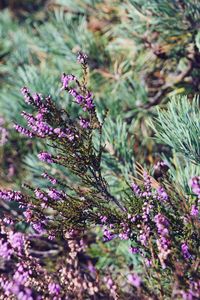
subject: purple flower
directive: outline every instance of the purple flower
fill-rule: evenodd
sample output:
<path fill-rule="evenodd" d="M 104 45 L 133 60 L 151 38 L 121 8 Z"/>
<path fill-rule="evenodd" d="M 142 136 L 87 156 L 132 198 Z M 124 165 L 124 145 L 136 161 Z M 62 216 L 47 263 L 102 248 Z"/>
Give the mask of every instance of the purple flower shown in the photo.
<path fill-rule="evenodd" d="M 53 134 L 53 128 L 44 122 L 40 121 L 36 121 L 34 125 L 31 125 L 31 128 L 35 133 L 36 134 L 41 137 L 49 136 Z"/>
<path fill-rule="evenodd" d="M 135 287 L 138 288 L 141 286 L 141 278 L 135 273 L 133 274 L 129 274 L 128 277 L 128 282 Z"/>
<path fill-rule="evenodd" d="M 65 135 L 61 128 L 56 128 L 52 131 L 57 135 L 59 136 L 57 137 L 66 137 L 66 133 Z"/>
<path fill-rule="evenodd" d="M 191 186 L 193 193 L 200 197 L 200 176 L 196 176 L 192 178 L 191 178 L 189 182 L 190 187 Z"/>
<path fill-rule="evenodd" d="M 137 247 L 129 247 L 129 252 L 132 254 L 138 254 L 139 252 L 139 248 Z"/>
<path fill-rule="evenodd" d="M 199 214 L 199 210 L 197 206 L 193 205 L 192 204 L 190 215 L 193 217 L 198 217 Z"/>
<path fill-rule="evenodd" d="M 25 242 L 24 235 L 21 233 L 20 232 L 14 233 L 11 231 L 9 234 L 9 241 L 12 247 L 12 248 L 17 249 L 18 253 L 19 254 L 17 255 L 22 254 L 22 250 L 24 249 Z"/>
<path fill-rule="evenodd" d="M 143 221 L 147 223 L 149 219 L 149 215 L 151 211 L 153 206 L 147 201 L 145 201 L 143 205 L 142 211 L 143 209 L 142 217 Z"/>
<path fill-rule="evenodd" d="M 157 199 L 163 201 L 168 201 L 169 200 L 169 196 L 168 195 L 164 189 L 163 187 L 158 187 L 157 192 Z"/>
<path fill-rule="evenodd" d="M 34 300 L 34 299 L 32 295 L 32 290 L 30 288 L 26 288 L 23 290 L 19 292 L 21 293 L 17 294 L 18 299 L 23 300 Z"/>
<path fill-rule="evenodd" d="M 17 124 L 13 124 L 15 125 L 13 126 L 16 130 L 17 131 L 23 135 L 28 136 L 26 137 L 32 138 L 34 136 L 33 132 L 32 132 L 29 130 Z"/>
<path fill-rule="evenodd" d="M 140 234 L 138 238 L 140 242 L 143 246 L 147 246 L 147 243 L 149 239 L 150 235 L 150 228 L 146 223 L 143 228 L 140 232 Z"/>
<path fill-rule="evenodd" d="M 156 241 L 159 253 L 158 256 L 160 260 L 162 267 L 165 268 L 166 266 L 165 262 L 167 258 L 171 251 L 170 250 L 171 241 L 170 240 L 169 232 L 168 227 L 169 229 L 169 223 L 165 216 L 159 213 L 154 218 L 159 236 L 159 237 Z"/>
<path fill-rule="evenodd" d="M 145 258 L 144 263 L 145 261 L 145 264 L 148 268 L 151 267 L 152 263 L 151 259 Z"/>
<path fill-rule="evenodd" d="M 11 256 L 13 253 L 13 248 L 12 250 L 7 242 L 3 242 L 2 238 L 1 240 L 0 238 L 0 257 L 3 257 L 3 259 L 10 260 Z"/>
<path fill-rule="evenodd" d="M 21 114 L 28 123 L 29 124 L 34 124 L 36 120 L 33 115 L 23 111 Z"/>
<path fill-rule="evenodd" d="M 25 217 L 27 222 L 30 222 L 33 215 L 33 212 L 29 209 L 27 209 L 23 214 Z"/>
<path fill-rule="evenodd" d="M 127 240 L 129 239 L 130 229 L 127 224 L 127 223 L 122 222 L 121 224 L 120 224 L 122 228 L 122 232 L 119 233 L 119 238 L 123 240 Z"/>
<path fill-rule="evenodd" d="M 115 290 L 115 286 L 116 287 L 112 278 L 110 277 L 104 277 L 104 281 L 106 284 L 107 288 L 111 291 Z"/>
<path fill-rule="evenodd" d="M 90 273 L 95 273 L 96 275 L 96 271 L 97 271 L 95 267 L 92 262 L 93 261 L 88 261 L 87 266 L 88 269 Z"/>
<path fill-rule="evenodd" d="M 53 240 L 57 237 L 53 234 L 49 234 L 48 237 L 49 240 Z"/>
<path fill-rule="evenodd" d="M 50 294 L 55 295 L 59 295 L 61 290 L 60 285 L 56 283 L 52 282 L 50 283 L 49 283 L 48 287 Z"/>
<path fill-rule="evenodd" d="M 21 192 L 20 191 L 4 190 L 5 191 L 1 190 L 0 191 L 0 198 L 4 199 L 2 200 L 13 201 L 18 201 L 20 202 L 23 198 L 23 196 Z"/>
<path fill-rule="evenodd" d="M 75 97 L 75 101 L 79 104 L 83 104 L 84 100 L 84 97 L 81 95 L 77 93 Z"/>
<path fill-rule="evenodd" d="M 59 128 L 56 128 L 52 131 L 60 138 L 66 138 L 70 141 L 73 141 L 74 139 L 74 133 L 68 128 L 63 129 Z"/>
<path fill-rule="evenodd" d="M 93 109 L 94 109 L 94 105 L 92 95 L 90 92 L 87 92 L 87 95 L 85 96 L 82 95 L 75 90 L 77 89 L 70 89 L 68 92 L 74 97 L 76 102 L 81 105 L 83 106 L 83 110 L 85 111 L 89 111 Z"/>
<path fill-rule="evenodd" d="M 86 129 L 90 127 L 90 122 L 88 120 L 81 118 L 80 119 L 79 123 L 82 128 Z"/>
<path fill-rule="evenodd" d="M 21 90 L 21 92 L 24 97 L 25 102 L 28 104 L 32 104 L 33 102 L 33 98 L 31 97 L 29 89 L 27 87 L 23 87 Z"/>
<path fill-rule="evenodd" d="M 84 97 L 75 90 L 77 89 L 72 89 L 74 88 L 71 89 L 67 92 L 75 98 L 75 102 L 82 105 L 84 102 Z"/>
<path fill-rule="evenodd" d="M 21 90 L 22 95 L 23 94 L 25 102 L 28 104 L 32 104 L 37 107 L 40 108 L 44 108 L 44 104 L 42 102 L 42 96 L 36 93 L 31 96 L 31 94 L 28 88 L 27 87 L 23 87 Z"/>
<path fill-rule="evenodd" d="M 40 199 L 44 201 L 48 201 L 48 199 L 45 193 L 43 192 L 38 188 L 34 191 L 36 198 Z"/>
<path fill-rule="evenodd" d="M 38 234 L 44 234 L 45 232 L 45 231 L 44 227 L 42 223 L 38 221 L 39 222 L 36 222 L 32 223 L 32 226 L 34 230 L 38 232 Z"/>
<path fill-rule="evenodd" d="M 13 225 L 14 223 L 12 219 L 5 217 L 4 219 L 3 217 L 3 222 L 8 225 Z"/>
<path fill-rule="evenodd" d="M 75 137 L 73 132 L 68 132 L 67 135 L 68 140 L 71 142 L 73 141 Z"/>
<path fill-rule="evenodd" d="M 80 51 L 79 53 L 78 51 L 77 60 L 78 62 L 82 64 L 86 64 L 87 62 L 88 56 L 84 53 Z"/>
<path fill-rule="evenodd" d="M 52 189 L 48 191 L 48 195 L 51 199 L 55 200 L 59 200 L 63 198 L 64 196 L 64 192 L 63 191 L 59 191 L 55 189 Z"/>
<path fill-rule="evenodd" d="M 113 235 L 110 230 L 109 230 L 106 228 L 105 228 L 103 233 L 104 239 L 104 240 L 108 241 L 112 240 L 114 236 Z"/>
<path fill-rule="evenodd" d="M 41 175 L 50 182 L 52 182 L 50 183 L 54 185 L 57 184 L 57 180 L 53 177 L 49 175 L 45 172 Z"/>
<path fill-rule="evenodd" d="M 40 95 L 36 93 L 32 95 L 34 96 L 32 97 L 34 101 L 34 104 L 38 107 L 39 107 L 43 106 L 42 102 L 42 98 L 41 95 Z"/>
<path fill-rule="evenodd" d="M 107 217 L 105 216 L 100 216 L 100 219 L 101 223 L 106 223 L 107 219 Z"/>
<path fill-rule="evenodd" d="M 36 117 L 35 117 L 31 114 L 24 112 L 22 112 L 22 116 L 27 120 L 28 124 L 32 131 L 31 133 L 34 135 L 36 135 L 42 137 L 49 136 L 53 134 L 53 128 L 47 124 L 43 121 L 43 115 L 45 115 L 41 112 L 36 115 Z M 15 128 L 20 132 L 24 134 L 29 134 L 30 131 L 27 130 L 18 125 L 15 125 Z"/>
<path fill-rule="evenodd" d="M 67 89 L 70 82 L 73 81 L 77 81 L 77 79 L 74 75 L 70 74 L 71 75 L 66 75 L 64 72 L 61 77 L 62 87 L 63 90 Z"/>
<path fill-rule="evenodd" d="M 131 185 L 132 189 L 134 193 L 137 197 L 141 197 L 142 196 L 142 192 L 139 186 L 133 182 Z"/>
<path fill-rule="evenodd" d="M 19 263 L 18 268 L 15 273 L 14 272 L 13 279 L 20 285 L 24 285 L 28 280 L 29 276 L 29 272 L 25 270 L 23 266 L 20 264 Z"/>
<path fill-rule="evenodd" d="M 129 238 L 129 236 L 127 232 L 121 232 L 123 233 L 119 233 L 119 238 L 122 240 L 128 240 Z"/>
<path fill-rule="evenodd" d="M 191 254 L 190 254 L 188 246 L 186 242 L 184 242 L 181 246 L 181 251 L 183 255 L 186 260 L 191 258 Z"/>
<path fill-rule="evenodd" d="M 83 110 L 85 111 L 89 111 L 94 109 L 95 105 L 94 107 L 93 97 L 92 99 L 92 93 L 88 92 L 87 96 L 85 97 L 85 101 Z"/>
<path fill-rule="evenodd" d="M 38 154 L 38 158 L 42 161 L 49 163 L 53 163 L 52 155 L 47 152 L 42 152 Z"/>
<path fill-rule="evenodd" d="M 74 98 L 78 97 L 76 96 L 79 95 L 77 91 L 75 90 L 77 89 L 72 89 L 74 88 L 70 89 L 69 89 L 68 93 L 71 94 Z"/>
<path fill-rule="evenodd" d="M 144 172 L 143 174 L 144 184 L 146 192 L 151 192 L 151 187 L 152 189 L 151 184 L 151 179 L 147 172 Z"/>
<path fill-rule="evenodd" d="M 135 216 L 130 215 L 132 214 L 128 214 L 128 220 L 129 220 L 133 223 L 136 221 L 137 217 Z"/>
<path fill-rule="evenodd" d="M 38 112 L 35 117 L 36 120 L 39 121 L 43 121 L 44 117 L 44 113 L 40 112 Z"/>
<path fill-rule="evenodd" d="M 159 213 L 160 214 L 157 214 L 154 218 L 154 220 L 156 224 L 158 231 L 159 234 L 163 235 L 164 231 L 166 234 L 165 230 L 167 230 L 165 229 L 169 227 L 169 223 L 165 216 Z"/>

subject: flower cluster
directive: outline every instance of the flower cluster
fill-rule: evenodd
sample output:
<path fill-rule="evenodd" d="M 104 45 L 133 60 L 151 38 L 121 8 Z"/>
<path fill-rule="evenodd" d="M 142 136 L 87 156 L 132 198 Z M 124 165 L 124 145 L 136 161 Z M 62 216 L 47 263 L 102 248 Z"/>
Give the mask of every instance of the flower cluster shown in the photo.
<path fill-rule="evenodd" d="M 186 242 L 184 242 L 181 246 L 181 250 L 183 255 L 185 259 L 187 259 L 191 258 L 191 254 L 190 254 L 188 246 Z"/>
<path fill-rule="evenodd" d="M 193 193 L 199 197 L 200 199 L 200 176 L 196 176 L 192 178 L 191 179 L 189 183 L 192 189 Z"/>
<path fill-rule="evenodd" d="M 57 180 L 53 177 L 48 174 L 48 173 L 45 172 L 41 175 L 46 179 L 50 182 L 50 183 L 54 185 L 57 184 Z"/>
<path fill-rule="evenodd" d="M 75 99 L 75 102 L 82 106 L 84 111 L 89 111 L 94 109 L 94 105 L 93 96 L 91 92 L 90 91 L 86 91 L 85 94 L 81 94 L 77 89 L 78 88 L 69 88 L 69 85 L 70 81 L 77 81 L 76 77 L 72 75 L 67 75 L 64 73 L 61 78 L 62 84 L 62 88 L 63 90 L 67 90 L 70 95 Z"/>
<path fill-rule="evenodd" d="M 58 249 L 54 243 L 44 240 L 40 240 L 44 248 L 40 252 L 33 246 L 37 238 L 33 235 L 26 235 L 18 232 L 14 232 L 12 227 L 8 227 L 1 221 L 0 244 L 0 248 L 1 270 L 4 269 L 0 274 L 0 295 L 4 295 L 5 299 L 12 299 L 10 298 L 33 300 L 38 299 L 63 299 L 67 297 L 71 299 L 82 299 L 82 297 L 88 297 L 102 295 L 107 296 L 110 292 L 102 288 L 98 279 L 96 269 L 92 267 L 92 274 L 90 274 L 90 269 L 93 264 L 91 260 L 85 256 L 83 265 L 80 259 L 80 255 L 84 256 L 84 251 L 87 246 L 83 239 L 77 239 L 77 233 L 73 232 L 69 232 L 65 234 L 65 243 L 60 244 Z M 55 247 L 54 251 L 57 258 L 54 270 L 48 270 L 44 267 L 45 263 L 44 257 L 47 256 L 50 262 L 53 258 L 50 252 L 53 250 L 48 251 L 49 246 Z M 68 253 L 66 255 L 66 248 Z"/>
<path fill-rule="evenodd" d="M 166 266 L 165 262 L 167 259 L 170 253 L 170 242 L 171 244 L 169 233 L 169 223 L 165 216 L 159 213 L 154 218 L 159 236 L 159 237 L 156 242 L 157 242 L 158 249 L 159 253 L 158 256 L 162 265 L 163 268 L 167 267 Z"/>
<path fill-rule="evenodd" d="M 20 191 L 6 190 L 0 190 L 0 198 L 7 201 L 16 201 L 20 202 L 23 198 L 23 196 L 21 192 Z"/>
<path fill-rule="evenodd" d="M 129 251 L 133 256 L 138 255 L 148 269 L 155 271 L 153 266 L 160 264 L 161 268 L 175 270 L 178 264 L 184 270 L 185 274 L 190 274 L 195 287 L 194 291 L 190 292 L 191 283 L 187 281 L 187 275 L 184 277 L 187 283 L 177 282 L 176 277 L 179 271 L 179 269 L 174 274 L 174 279 L 170 278 L 172 283 L 174 280 L 174 292 L 179 298 L 183 293 L 192 299 L 197 299 L 193 296 L 197 294 L 199 277 L 198 272 L 194 271 L 191 260 L 198 256 L 198 251 L 192 251 L 191 245 L 196 249 L 198 243 L 197 232 L 192 231 L 188 238 L 188 222 L 191 222 L 192 226 L 198 226 L 199 223 L 195 225 L 188 215 L 188 210 L 190 203 L 188 202 L 182 211 L 180 217 L 177 213 L 180 209 L 178 200 L 167 190 L 167 186 L 161 186 L 161 182 L 157 182 L 145 171 L 143 174 L 143 185 L 139 185 L 134 182 L 131 185 L 134 196 L 137 200 L 137 205 L 133 212 L 124 215 L 125 222 L 110 222 L 110 218 L 105 215 L 100 215 L 99 219 L 103 232 L 103 237 L 106 242 L 117 238 L 130 240 L 133 245 L 129 247 Z M 137 274 L 131 275 L 131 273 L 128 277 L 129 282 L 136 288 L 140 290 L 141 284 L 144 285 L 144 281 Z M 198 209 L 193 204 L 191 216 L 196 217 L 198 214 Z M 193 185 L 197 193 L 197 179 Z M 187 219 L 187 223 L 184 221 Z"/>
<path fill-rule="evenodd" d="M 123 196 L 112 194 L 108 184 L 103 175 L 103 167 L 101 163 L 104 148 L 101 144 L 102 136 L 102 124 L 98 121 L 92 93 L 87 89 L 86 83 L 87 67 L 87 57 L 80 53 L 78 59 L 83 68 L 84 77 L 81 83 L 76 76 L 63 74 L 61 79 L 63 91 L 67 91 L 81 108 L 77 117 L 72 118 L 68 112 L 56 106 L 50 96 L 44 97 L 40 94 L 31 94 L 27 87 L 21 89 L 25 102 L 36 109 L 36 113 L 23 112 L 22 116 L 26 120 L 29 130 L 19 125 L 15 125 L 16 130 L 30 138 L 37 137 L 48 141 L 47 147 L 37 155 L 48 170 L 42 173 L 41 177 L 46 184 L 34 187 L 27 183 L 24 184 L 22 192 L 9 190 L 0 190 L 0 199 L 7 208 L 13 201 L 19 212 L 15 214 L 9 219 L 5 215 L 1 222 L 0 247 L 0 253 L 7 271 L 0 275 L 0 288 L 7 297 L 16 297 L 26 299 L 92 299 L 119 299 L 118 291 L 121 280 L 114 281 L 109 270 L 103 280 L 99 275 L 91 259 L 84 255 L 86 244 L 84 238 L 84 231 L 89 227 L 101 227 L 103 234 L 103 242 L 118 241 L 129 243 L 129 255 L 137 257 L 140 272 L 133 270 L 134 266 L 127 267 L 127 275 L 126 282 L 122 281 L 121 286 L 125 286 L 124 293 L 121 289 L 122 299 L 151 299 L 161 299 L 164 291 L 169 295 L 196 295 L 199 279 L 195 264 L 190 263 L 198 259 L 198 230 L 199 226 L 198 211 L 198 201 L 193 202 L 194 195 L 186 201 L 183 196 L 177 197 L 176 188 L 166 174 L 168 167 L 161 161 L 156 164 L 152 175 L 140 168 L 138 174 L 142 177 L 130 185 L 127 183 Z M 193 193 L 199 197 L 199 177 L 193 177 L 190 183 Z M 26 233 L 16 232 L 16 228 L 20 227 L 23 222 Z M 99 145 L 93 141 L 99 136 Z M 66 176 L 70 172 L 73 179 Z M 197 296 L 190 296 L 192 300 Z M 152 289 L 155 283 L 156 289 Z"/>
<path fill-rule="evenodd" d="M 51 164 L 52 162 L 53 164 L 53 160 L 52 155 L 47 152 L 42 152 L 38 154 L 38 157 L 40 160 Z"/>
<path fill-rule="evenodd" d="M 16 130 L 17 131 L 23 135 L 24 135 L 29 138 L 32 138 L 34 136 L 33 132 L 32 132 L 29 130 L 17 124 L 15 124 L 14 127 Z"/>
<path fill-rule="evenodd" d="M 162 201 L 166 201 L 170 198 L 169 197 L 166 192 L 164 187 L 159 184 L 158 183 L 155 189 L 152 189 L 152 185 L 150 178 L 147 174 L 146 172 L 142 175 L 144 175 L 144 185 L 145 189 L 143 192 L 140 188 L 134 181 L 131 185 L 131 186 L 134 193 L 137 197 L 141 197 L 145 199 L 153 198 L 156 200 Z"/>
<path fill-rule="evenodd" d="M 77 61 L 82 64 L 85 65 L 87 63 L 88 57 L 85 53 L 81 52 L 79 52 L 77 56 Z"/>

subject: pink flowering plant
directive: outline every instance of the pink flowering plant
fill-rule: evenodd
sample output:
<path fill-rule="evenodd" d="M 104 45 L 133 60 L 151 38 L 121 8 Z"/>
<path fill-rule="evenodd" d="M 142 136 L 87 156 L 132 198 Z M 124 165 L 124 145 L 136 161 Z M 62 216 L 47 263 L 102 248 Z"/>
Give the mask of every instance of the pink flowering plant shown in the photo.
<path fill-rule="evenodd" d="M 4 204 L 18 203 L 18 213 L 8 214 L 8 210 L 2 210 L 0 250 L 3 271 L 0 277 L 0 289 L 7 299 L 14 297 L 20 299 L 198 299 L 200 289 L 199 258 L 199 213 L 200 179 L 197 175 L 190 180 L 191 193 L 187 195 L 180 193 L 168 174 L 168 165 L 162 161 L 157 161 L 153 171 L 148 172 L 138 165 L 138 178 L 132 179 L 131 174 L 129 183 L 124 178 L 125 188 L 119 195 L 113 193 L 104 175 L 102 165 L 103 154 L 106 150 L 102 142 L 104 120 L 100 122 L 92 93 L 87 88 L 87 55 L 79 53 L 78 60 L 83 70 L 83 80 L 79 81 L 76 76 L 63 74 L 61 78 L 62 92 L 67 92 L 71 97 L 73 102 L 80 107 L 79 115 L 73 118 L 67 110 L 58 108 L 50 96 L 44 97 L 40 94 L 32 94 L 27 87 L 22 88 L 22 94 L 27 105 L 34 107 L 36 112 L 32 114 L 24 111 L 22 115 L 27 122 L 28 128 L 15 124 L 15 130 L 31 139 L 41 139 L 48 148 L 38 154 L 38 159 L 48 166 L 49 171 L 52 165 L 59 170 L 55 176 L 45 170 L 41 175 L 45 182 L 45 187 L 34 186 L 25 182 L 22 191 L 0 189 L 0 197 Z M 101 228 L 103 242 L 122 241 L 129 243 L 129 255 L 137 258 L 137 265 L 128 265 L 122 280 L 118 273 L 96 271 L 93 260 L 85 259 L 86 268 L 81 267 L 80 255 L 84 255 L 89 243 L 84 242 L 84 236 L 87 230 L 92 228 Z M 41 244 L 48 249 L 44 251 L 48 257 L 37 256 L 36 245 Z M 26 229 L 24 233 L 18 231 L 19 224 L 23 224 Z M 66 178 L 66 170 L 70 173 L 73 179 Z"/>

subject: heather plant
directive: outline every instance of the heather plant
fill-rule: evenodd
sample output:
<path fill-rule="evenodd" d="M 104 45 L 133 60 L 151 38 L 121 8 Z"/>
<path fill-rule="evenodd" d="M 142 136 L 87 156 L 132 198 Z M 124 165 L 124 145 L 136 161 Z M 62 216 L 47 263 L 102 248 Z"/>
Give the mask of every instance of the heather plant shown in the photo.
<path fill-rule="evenodd" d="M 66 240 L 59 243 L 53 242 L 30 232 L 26 237 L 23 233 L 14 231 L 13 221 L 5 217 L 1 222 L 1 241 L 0 245 L 1 253 L 1 273 L 0 280 L 1 292 L 0 299 L 85 299 L 89 299 L 95 295 L 98 299 L 109 298 L 110 292 L 104 283 L 104 288 L 100 289 L 100 281 L 98 280 L 97 273 L 92 261 L 84 254 L 86 243 L 83 238 L 76 240 L 76 231 L 71 231 L 65 235 Z M 40 246 L 38 250 L 38 242 Z"/>
<path fill-rule="evenodd" d="M 82 67 L 83 76 L 81 81 L 74 75 L 63 74 L 61 78 L 61 93 L 67 92 L 70 96 L 73 104 L 79 106 L 76 115 L 57 105 L 51 96 L 32 93 L 26 86 L 21 89 L 26 104 L 37 111 L 23 111 L 22 115 L 27 122 L 28 128 L 15 123 L 14 128 L 21 134 L 32 140 L 40 139 L 46 148 L 37 155 L 46 167 L 41 176 L 47 182 L 41 186 L 34 186 L 26 181 L 21 191 L 1 189 L 0 196 L 3 205 L 17 205 L 17 213 L 9 214 L 9 209 L 2 212 L 4 216 L 1 226 L 1 253 L 3 264 L 12 264 L 12 268 L 1 275 L 1 291 L 7 296 L 30 299 L 74 299 L 101 299 L 101 297 L 115 299 L 165 299 L 198 299 L 200 288 L 199 259 L 199 210 L 200 180 L 197 173 L 189 182 L 190 192 L 183 194 L 172 180 L 166 163 L 160 160 L 155 164 L 153 170 L 145 170 L 138 164 L 136 168 L 137 177 L 133 177 L 131 167 L 127 172 L 123 172 L 126 161 L 119 158 L 125 154 L 116 148 L 117 165 L 123 165 L 117 170 L 116 177 L 121 177 L 122 189 L 113 191 L 111 182 L 106 179 L 106 170 L 102 161 L 108 157 L 112 151 L 108 145 L 103 144 L 106 115 L 99 113 L 95 105 L 94 97 L 87 85 L 88 68 L 86 55 L 80 52 L 77 58 Z M 124 273 L 102 270 L 94 271 L 91 261 L 89 271 L 83 270 L 79 266 L 76 253 L 83 250 L 82 238 L 87 229 L 99 228 L 104 243 L 129 242 L 129 253 L 133 258 L 133 264 L 129 263 Z M 59 258 L 57 253 L 56 263 L 53 258 L 38 260 L 32 253 L 35 243 L 40 244 L 41 239 L 55 247 L 69 248 L 69 261 L 65 253 Z M 51 165 L 59 171 L 54 175 L 51 171 Z M 23 233 L 19 233 L 19 228 L 25 228 Z M 41 277 L 45 278 L 41 287 Z M 100 280 L 96 275 L 99 271 Z M 28 242 L 33 238 L 34 243 Z M 189 129 L 186 134 L 191 135 Z"/>
<path fill-rule="evenodd" d="M 132 160 L 149 165 L 154 162 L 158 152 L 165 152 L 162 146 L 156 145 L 153 140 L 148 138 L 153 134 L 147 123 L 156 115 L 154 106 L 168 101 L 168 96 L 179 94 L 199 94 L 199 28 L 198 24 L 199 16 L 199 2 L 194 0 L 167 2 L 151 0 L 147 2 L 134 0 L 130 1 L 70 1 L 54 0 L 52 1 L 29 1 L 25 4 L 18 1 L 7 1 L 13 8 L 17 7 L 15 17 L 5 10 L 1 11 L 0 22 L 0 36 L 2 40 L 0 51 L 0 71 L 1 75 L 0 88 L 0 107 L 8 123 L 15 119 L 16 124 L 21 122 L 18 112 L 23 104 L 18 98 L 18 88 L 26 84 L 31 89 L 45 93 L 54 95 L 54 99 L 63 107 L 71 103 L 67 96 L 63 97 L 56 93 L 58 89 L 57 79 L 64 68 L 67 72 L 74 72 L 79 75 L 78 69 L 74 61 L 76 51 L 82 49 L 89 54 L 88 63 L 91 71 L 89 85 L 90 89 L 95 90 L 96 104 L 100 111 L 108 109 L 110 114 L 104 127 L 112 133 L 113 126 L 120 131 L 120 122 L 127 125 L 128 135 L 134 136 L 133 146 L 134 154 L 131 159 L 127 156 L 128 164 L 132 164 Z M 19 160 L 18 167 L 24 161 L 33 167 L 38 165 L 31 153 L 27 154 L 28 146 L 24 138 L 18 137 L 18 152 L 22 154 L 13 160 Z M 118 167 L 116 163 L 119 153 L 110 148 L 114 158 L 112 166 L 115 172 Z M 27 7 L 40 10 L 33 12 L 27 13 Z M 109 170 L 108 159 L 103 161 Z M 23 165 L 17 175 L 22 174 Z M 12 130 L 10 136 L 16 138 Z M 24 171 L 22 177 L 28 175 Z M 116 121 L 119 115 L 121 120 Z M 9 102 L 7 98 L 9 92 Z"/>
<path fill-rule="evenodd" d="M 190 95 L 199 94 L 199 2 L 194 0 L 180 1 L 96 1 L 53 0 L 47 3 L 38 13 L 28 14 L 24 8 L 17 12 L 19 19 L 12 19 L 6 10 L 1 13 L 0 35 L 2 40 L 0 48 L 0 108 L 6 122 L 1 126 L 9 132 L 8 141 L 0 147 L 1 155 L 1 184 L 2 248 L 13 254 L 1 260 L 4 265 L 1 286 L 2 299 L 13 297 L 79 299 L 198 299 L 199 295 L 199 147 L 199 100 Z M 26 245 L 26 253 L 20 258 L 16 245 L 13 252 L 7 230 L 12 230 L 14 235 L 20 231 L 22 238 L 29 241 Z M 79 82 L 80 68 L 74 62 L 74 53 L 81 49 L 89 53 L 87 62 L 90 68 L 90 77 L 86 73 L 86 58 L 82 57 L 84 80 Z M 66 263 L 71 251 L 70 241 L 78 245 L 80 252 L 70 263 Z M 172 98 L 168 106 L 162 105 L 157 112 L 154 106 L 168 101 L 168 96 L 181 93 L 189 94 L 189 97 Z M 37 271 L 25 276 L 27 283 L 17 281 L 15 273 L 23 275 L 29 266 Z M 61 93 L 58 78 L 63 70 L 77 75 L 63 75 Z M 19 88 L 24 85 L 30 87 L 22 89 L 25 99 L 25 103 L 19 99 Z M 84 250 L 82 246 L 82 237 L 95 235 L 91 242 L 84 241 Z M 95 91 L 95 99 L 88 100 L 89 90 Z M 25 261 L 24 270 L 18 271 L 18 263 Z M 21 192 L 16 192 L 21 179 L 24 183 Z M 60 280 L 60 272 L 65 264 L 64 279 Z M 20 135 L 11 128 L 11 120 L 14 124 Z M 145 168 L 135 167 L 138 160 Z M 155 130 L 157 140 L 150 137 Z M 42 94 L 32 94 L 30 90 L 37 91 Z M 70 280 L 73 284 L 66 290 Z M 152 117 L 156 118 L 151 127 Z M 40 278 L 44 278 L 43 286 Z"/>

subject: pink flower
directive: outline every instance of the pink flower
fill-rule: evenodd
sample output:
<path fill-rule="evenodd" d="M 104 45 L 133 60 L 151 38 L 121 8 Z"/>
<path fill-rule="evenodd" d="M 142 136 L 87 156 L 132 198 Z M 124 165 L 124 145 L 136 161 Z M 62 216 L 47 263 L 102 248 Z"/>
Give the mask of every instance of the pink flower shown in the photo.
<path fill-rule="evenodd" d="M 128 277 L 128 282 L 132 285 L 137 288 L 139 288 L 141 284 L 141 278 L 135 273 L 133 274 L 129 274 Z"/>
<path fill-rule="evenodd" d="M 47 152 L 42 152 L 38 154 L 38 158 L 42 161 L 49 163 L 53 163 L 52 155 Z"/>

